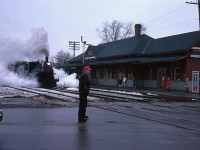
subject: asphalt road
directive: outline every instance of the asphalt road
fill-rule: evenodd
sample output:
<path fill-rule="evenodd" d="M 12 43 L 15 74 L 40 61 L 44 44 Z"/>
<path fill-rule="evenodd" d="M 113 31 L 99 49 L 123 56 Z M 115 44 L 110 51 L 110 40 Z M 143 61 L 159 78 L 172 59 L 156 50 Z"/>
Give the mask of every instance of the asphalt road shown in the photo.
<path fill-rule="evenodd" d="M 77 105 L 72 108 L 71 107 L 43 108 L 27 108 L 23 107 L 19 108 L 15 108 L 7 107 L 3 108 L 4 114 L 3 122 L 0 122 L 0 150 L 42 150 L 47 149 L 58 150 L 112 150 L 110 149 L 119 150 L 170 150 L 199 150 L 200 144 L 200 120 L 199 103 L 160 103 L 156 105 L 145 103 L 109 103 L 105 104 L 91 104 L 87 112 L 90 118 L 86 123 L 77 123 Z M 191 120 L 189 121 L 180 119 L 179 117 Z M 94 107 L 96 105 L 101 108 Z"/>

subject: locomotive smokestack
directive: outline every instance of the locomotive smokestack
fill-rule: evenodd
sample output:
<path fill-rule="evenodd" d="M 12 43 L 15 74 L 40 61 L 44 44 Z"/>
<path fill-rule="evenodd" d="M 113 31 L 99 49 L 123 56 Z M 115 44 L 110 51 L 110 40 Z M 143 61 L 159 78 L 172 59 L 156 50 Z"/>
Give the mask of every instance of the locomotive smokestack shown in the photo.
<path fill-rule="evenodd" d="M 48 63 L 48 56 L 45 57 L 45 62 Z"/>

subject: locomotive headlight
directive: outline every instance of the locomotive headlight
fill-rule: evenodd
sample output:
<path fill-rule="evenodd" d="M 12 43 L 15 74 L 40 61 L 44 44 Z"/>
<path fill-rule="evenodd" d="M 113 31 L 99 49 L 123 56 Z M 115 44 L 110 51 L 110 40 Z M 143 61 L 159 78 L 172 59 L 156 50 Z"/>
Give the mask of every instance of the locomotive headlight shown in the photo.
<path fill-rule="evenodd" d="M 50 66 L 52 64 L 49 62 L 46 64 Z"/>

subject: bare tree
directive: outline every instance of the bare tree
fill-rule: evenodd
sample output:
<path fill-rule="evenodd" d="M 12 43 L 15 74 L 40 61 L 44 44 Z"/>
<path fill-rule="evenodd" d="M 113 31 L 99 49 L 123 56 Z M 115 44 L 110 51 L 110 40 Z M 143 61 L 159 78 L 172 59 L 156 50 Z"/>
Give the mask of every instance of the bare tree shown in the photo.
<path fill-rule="evenodd" d="M 56 56 L 53 56 L 53 62 L 61 64 L 65 64 L 67 61 L 73 57 L 69 52 L 65 52 L 62 50 L 61 50 L 57 52 Z"/>
<path fill-rule="evenodd" d="M 103 43 L 104 42 L 110 42 L 126 38 L 131 37 L 134 35 L 134 23 L 132 22 L 123 23 L 119 21 L 115 20 L 110 23 L 108 21 L 104 22 L 100 28 L 97 28 L 97 32 L 99 36 Z M 146 27 L 145 26 L 144 28 L 142 24 L 142 29 L 143 32 L 146 31 Z"/>

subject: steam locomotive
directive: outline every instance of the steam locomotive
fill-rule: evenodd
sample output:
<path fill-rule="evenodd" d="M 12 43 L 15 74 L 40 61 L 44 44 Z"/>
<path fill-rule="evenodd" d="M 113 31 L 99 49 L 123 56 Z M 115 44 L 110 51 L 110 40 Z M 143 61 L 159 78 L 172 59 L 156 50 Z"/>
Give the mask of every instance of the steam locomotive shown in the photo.
<path fill-rule="evenodd" d="M 34 61 L 30 62 L 22 61 L 17 62 L 14 64 L 10 64 L 8 67 L 8 69 L 17 73 L 20 75 L 30 78 L 36 78 L 38 82 L 40 87 L 47 88 L 52 88 L 57 86 L 57 81 L 58 83 L 59 79 L 55 79 L 54 74 L 53 67 L 52 63 L 48 61 L 48 56 L 47 58 L 46 56 L 45 61 L 39 62 L 41 61 Z"/>

